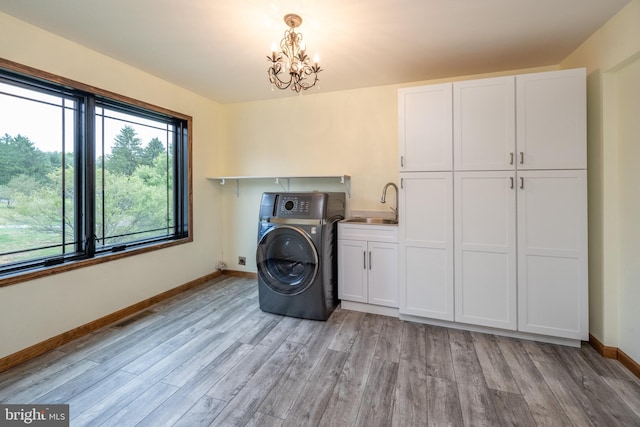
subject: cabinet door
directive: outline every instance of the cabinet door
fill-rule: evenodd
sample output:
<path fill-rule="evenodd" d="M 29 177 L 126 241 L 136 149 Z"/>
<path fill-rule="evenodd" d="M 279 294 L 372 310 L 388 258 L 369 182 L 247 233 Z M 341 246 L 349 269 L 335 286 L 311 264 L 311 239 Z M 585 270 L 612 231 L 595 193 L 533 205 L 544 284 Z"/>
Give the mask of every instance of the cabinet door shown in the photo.
<path fill-rule="evenodd" d="M 374 242 L 368 242 L 369 269 L 368 280 L 368 302 L 374 304 L 393 307 L 398 307 L 398 284 L 397 270 L 398 244 Z"/>
<path fill-rule="evenodd" d="M 533 171 L 519 172 L 518 195 L 518 273 L 519 329 L 522 331 L 575 339 L 588 340 L 588 279 L 587 256 L 587 196 L 586 171 Z"/>
<path fill-rule="evenodd" d="M 586 74 L 585 69 L 573 69 L 516 76 L 517 136 L 518 169 L 586 169 Z"/>
<path fill-rule="evenodd" d="M 515 172 L 491 172 L 464 172 L 456 173 L 454 186 L 455 202 L 454 206 L 455 220 L 455 321 L 512 330 L 517 328 L 516 262 L 516 253 Z"/>
<path fill-rule="evenodd" d="M 366 303 L 368 299 L 367 290 L 367 243 L 363 241 L 347 240 L 339 240 L 338 253 L 338 297 L 345 300 Z"/>
<path fill-rule="evenodd" d="M 400 253 L 399 276 L 400 313 L 453 321 L 453 193 L 451 172 L 401 173 L 399 240 Z"/>
<path fill-rule="evenodd" d="M 398 90 L 398 108 L 400 171 L 436 171 L 451 170 L 452 166 L 452 83 L 433 85 L 402 89 Z"/>
<path fill-rule="evenodd" d="M 515 151 L 515 80 L 513 76 L 466 81 L 454 83 L 453 119 L 454 139 L 454 170 L 505 170 L 514 169 Z"/>

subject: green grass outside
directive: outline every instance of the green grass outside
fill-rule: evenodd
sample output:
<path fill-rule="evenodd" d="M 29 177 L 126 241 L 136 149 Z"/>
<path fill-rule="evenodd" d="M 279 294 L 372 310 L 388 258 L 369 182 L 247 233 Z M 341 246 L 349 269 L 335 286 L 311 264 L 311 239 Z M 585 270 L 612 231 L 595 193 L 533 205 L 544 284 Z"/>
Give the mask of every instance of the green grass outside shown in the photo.
<path fill-rule="evenodd" d="M 61 234 L 43 232 L 33 228 L 29 228 L 11 227 L 21 225 L 25 223 L 16 212 L 5 204 L 0 204 L 0 253 L 10 252 L 22 249 L 32 248 L 60 243 Z M 60 253 L 60 248 L 52 248 L 18 254 L 10 255 L 0 255 L 0 265 L 32 258 L 52 256 Z"/>

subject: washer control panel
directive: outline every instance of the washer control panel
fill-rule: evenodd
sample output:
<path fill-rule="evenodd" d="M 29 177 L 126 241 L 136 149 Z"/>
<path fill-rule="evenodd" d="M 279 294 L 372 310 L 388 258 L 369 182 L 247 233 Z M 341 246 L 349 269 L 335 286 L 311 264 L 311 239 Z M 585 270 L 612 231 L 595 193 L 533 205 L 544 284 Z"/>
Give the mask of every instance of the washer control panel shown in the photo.
<path fill-rule="evenodd" d="M 280 195 L 279 206 L 278 213 L 283 216 L 296 215 L 309 215 L 311 211 L 311 204 L 312 198 L 311 196 L 291 195 Z"/>

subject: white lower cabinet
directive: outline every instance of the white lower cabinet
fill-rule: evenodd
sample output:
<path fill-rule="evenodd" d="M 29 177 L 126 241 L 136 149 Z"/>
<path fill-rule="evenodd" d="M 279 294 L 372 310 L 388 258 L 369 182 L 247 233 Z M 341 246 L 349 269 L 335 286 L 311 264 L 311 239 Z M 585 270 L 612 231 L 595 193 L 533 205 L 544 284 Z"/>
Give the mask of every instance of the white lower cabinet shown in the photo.
<path fill-rule="evenodd" d="M 455 272 L 455 321 L 464 323 L 572 339 L 588 340 L 587 213 L 586 174 L 584 170 L 508 171 L 456 172 L 454 188 Z"/>
<path fill-rule="evenodd" d="M 398 239 L 397 226 L 389 225 L 367 225 L 343 223 L 338 224 L 338 296 L 342 300 L 398 308 L 398 267 Z"/>
<path fill-rule="evenodd" d="M 512 330 L 517 330 L 516 248 L 516 204 L 515 173 L 504 171 L 489 171 L 485 172 L 455 172 L 454 188 L 455 272 L 455 321 Z"/>
<path fill-rule="evenodd" d="M 412 172 L 401 174 L 401 183 L 399 208 L 400 220 L 399 228 L 400 234 L 400 265 L 399 284 L 400 303 L 399 312 L 403 314 L 454 321 L 453 274 L 453 189 L 452 172 Z"/>
<path fill-rule="evenodd" d="M 555 171 L 519 171 L 518 194 L 518 327 L 519 331 L 584 340 L 588 340 L 587 194 L 586 170 L 559 170 Z"/>

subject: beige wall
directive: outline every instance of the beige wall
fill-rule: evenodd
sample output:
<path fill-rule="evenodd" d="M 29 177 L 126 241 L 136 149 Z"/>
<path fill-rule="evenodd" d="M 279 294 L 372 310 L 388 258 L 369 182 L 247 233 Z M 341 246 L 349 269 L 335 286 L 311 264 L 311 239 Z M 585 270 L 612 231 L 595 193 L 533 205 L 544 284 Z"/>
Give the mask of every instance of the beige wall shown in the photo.
<path fill-rule="evenodd" d="M 618 275 L 619 283 L 619 346 L 636 361 L 640 361 L 640 294 L 640 169 L 637 164 L 640 159 L 640 55 L 636 55 L 636 60 L 616 71 L 617 125 L 618 131 L 619 155 L 618 169 L 619 199 L 620 254 Z"/>
<path fill-rule="evenodd" d="M 142 300 L 212 272 L 217 259 L 222 256 L 221 222 L 218 214 L 221 210 L 220 189 L 206 179 L 206 170 L 221 160 L 215 147 L 224 137 L 224 114 L 221 106 L 192 93 L 121 63 L 0 13 L 0 57 L 183 113 L 193 116 L 193 138 L 194 242 L 187 244 L 11 286 L 0 288 L 0 358 L 7 355 Z"/>
<path fill-rule="evenodd" d="M 640 362 L 640 311 L 637 306 L 640 296 L 640 274 L 638 268 L 638 243 L 640 235 L 639 209 L 640 204 L 639 181 L 634 160 L 638 160 L 640 135 L 638 128 L 640 72 L 638 61 L 640 54 L 640 0 L 634 0 L 600 29 L 561 64 L 562 68 L 585 66 L 588 71 L 588 128 L 590 255 L 590 332 L 605 345 L 618 347 L 635 360 Z"/>

